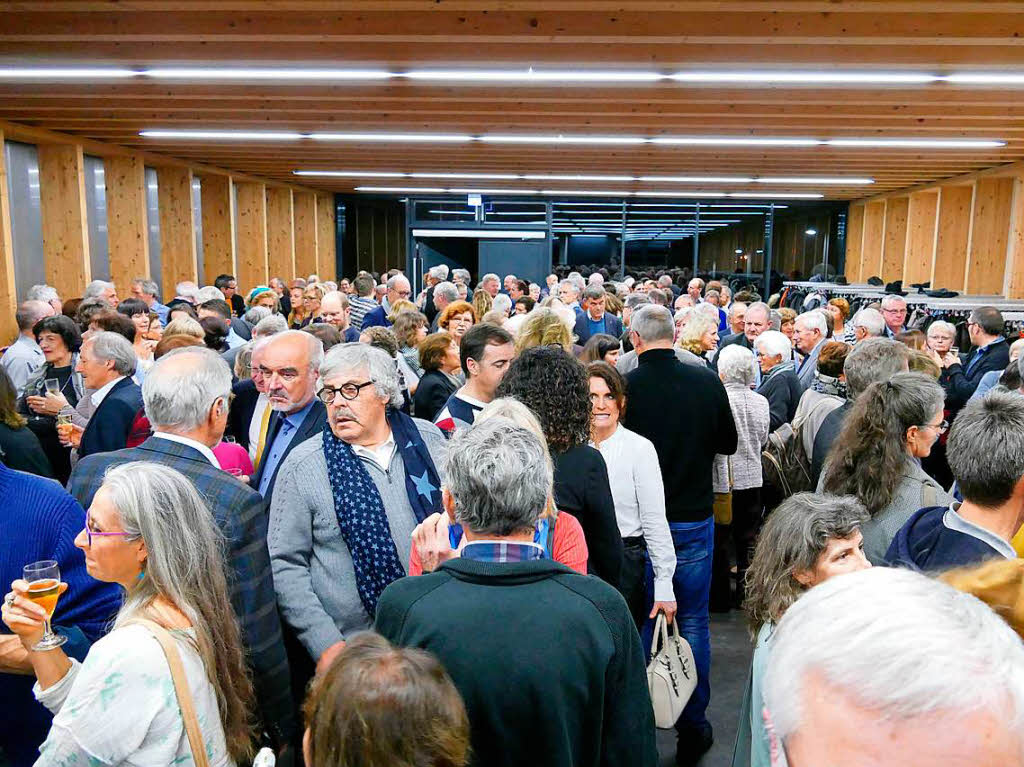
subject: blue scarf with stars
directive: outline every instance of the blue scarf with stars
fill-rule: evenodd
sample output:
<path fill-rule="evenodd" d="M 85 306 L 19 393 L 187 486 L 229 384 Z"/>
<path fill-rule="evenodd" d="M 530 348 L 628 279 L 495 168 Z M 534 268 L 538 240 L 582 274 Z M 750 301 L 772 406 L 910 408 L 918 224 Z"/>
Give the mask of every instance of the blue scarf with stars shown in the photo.
<path fill-rule="evenodd" d="M 363 464 L 350 445 L 337 438 L 328 428 L 323 431 L 323 445 L 340 531 L 350 551 L 359 595 L 365 609 L 373 618 L 380 595 L 389 584 L 406 574 L 394 543 L 385 509 L 377 488 Z M 387 417 L 400 457 L 404 464 L 406 489 L 409 501 L 417 520 L 421 523 L 428 515 L 441 511 L 439 478 L 432 459 L 412 418 L 389 407 Z"/>

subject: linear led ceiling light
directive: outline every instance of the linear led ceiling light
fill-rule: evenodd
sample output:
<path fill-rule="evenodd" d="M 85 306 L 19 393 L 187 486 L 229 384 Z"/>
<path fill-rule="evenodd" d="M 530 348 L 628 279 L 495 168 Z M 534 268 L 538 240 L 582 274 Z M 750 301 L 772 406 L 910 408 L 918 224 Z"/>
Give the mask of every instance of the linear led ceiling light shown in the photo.
<path fill-rule="evenodd" d="M 666 75 L 658 72 L 642 71 L 577 71 L 559 70 L 539 71 L 531 68 L 527 70 L 413 70 L 401 73 L 401 77 L 414 80 L 461 82 L 540 83 L 584 83 L 607 82 L 652 82 L 665 79 Z"/>
<path fill-rule="evenodd" d="M 394 78 L 397 74 L 384 70 L 360 69 L 299 69 L 277 68 L 159 68 L 147 69 L 142 72 L 145 76 L 158 79 L 219 80 L 289 80 L 293 81 L 356 80 L 382 80 Z"/>
<path fill-rule="evenodd" d="M 966 148 L 970 149 L 985 148 L 995 148 L 1005 146 L 1004 141 L 961 139 L 924 139 L 902 138 L 874 138 L 864 139 L 855 138 L 851 139 L 831 139 L 820 143 L 830 146 L 855 148 L 859 147 L 880 148 L 928 148 L 932 149 L 951 148 Z"/>
<path fill-rule="evenodd" d="M 480 136 L 475 139 L 485 143 L 527 144 L 549 144 L 556 145 L 560 144 L 631 145 L 649 143 L 650 139 L 643 137 L 613 136 L 556 135 L 485 134 Z"/>
<path fill-rule="evenodd" d="M 308 176 L 366 178 L 403 178 L 487 180 L 593 181 L 690 183 L 705 184 L 746 184 L 750 183 L 773 184 L 867 185 L 875 182 L 870 178 L 815 177 L 794 177 L 790 178 L 723 176 L 647 176 L 596 174 L 539 174 L 431 172 L 412 172 L 329 170 L 294 170 L 293 175 Z"/>
<path fill-rule="evenodd" d="M 715 192 L 702 192 L 690 193 L 658 191 L 600 190 L 551 190 L 501 189 L 444 188 L 407 187 L 357 186 L 355 192 L 384 193 L 476 194 L 499 195 L 589 196 L 610 197 L 677 197 L 700 198 L 755 198 L 778 199 L 819 199 L 824 196 L 819 193 L 801 193 L 781 192 L 777 193 Z"/>
<path fill-rule="evenodd" d="M 140 72 L 135 70 L 122 68 L 78 67 L 10 67 L 0 67 L 0 80 L 15 79 L 19 80 L 23 79 L 98 80 L 112 78 L 129 78 L 139 76 Z"/>
<path fill-rule="evenodd" d="M 457 143 L 473 141 L 474 137 L 467 134 L 444 134 L 410 133 L 401 132 L 391 133 L 363 132 L 365 133 L 309 133 L 308 137 L 315 140 L 332 141 L 375 142 L 405 142 L 409 143 L 424 142 Z"/>
<path fill-rule="evenodd" d="M 296 132 L 274 131 L 247 131 L 225 130 L 146 130 L 140 132 L 140 136 L 149 138 L 234 140 L 257 141 L 296 140 L 304 138 L 303 134 Z"/>
<path fill-rule="evenodd" d="M 769 84 L 773 83 L 788 84 L 922 84 L 935 82 L 943 78 L 937 75 L 929 73 L 905 72 L 805 71 L 783 71 L 760 70 L 756 71 L 683 71 L 668 75 L 669 79 L 679 82 L 744 84 L 748 83 Z"/>
<path fill-rule="evenodd" d="M 420 237 L 478 238 L 505 239 L 543 239 L 547 237 L 546 231 L 515 230 L 471 229 L 436 229 L 425 228 L 421 229 L 413 229 L 413 237 Z"/>

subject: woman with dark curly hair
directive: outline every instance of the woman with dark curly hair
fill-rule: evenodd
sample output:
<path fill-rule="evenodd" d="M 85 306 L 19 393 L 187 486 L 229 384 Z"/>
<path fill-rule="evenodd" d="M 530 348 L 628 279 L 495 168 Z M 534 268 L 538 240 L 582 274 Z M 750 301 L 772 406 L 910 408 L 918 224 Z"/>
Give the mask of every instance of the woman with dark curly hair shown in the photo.
<path fill-rule="evenodd" d="M 554 464 L 554 494 L 556 507 L 575 516 L 582 526 L 589 550 L 589 572 L 618 588 L 623 552 L 606 465 L 600 453 L 589 445 L 591 418 L 589 380 L 585 368 L 562 348 L 553 346 L 527 348 L 511 364 L 496 393 L 497 397 L 513 397 L 531 409 L 541 423 Z"/>

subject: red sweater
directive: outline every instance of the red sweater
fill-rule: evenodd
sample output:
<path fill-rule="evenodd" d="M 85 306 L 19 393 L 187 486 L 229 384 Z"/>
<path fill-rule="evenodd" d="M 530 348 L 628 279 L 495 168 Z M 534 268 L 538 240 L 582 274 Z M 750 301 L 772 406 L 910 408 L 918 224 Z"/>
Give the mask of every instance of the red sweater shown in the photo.
<path fill-rule="evenodd" d="M 559 512 L 556 521 L 552 546 L 553 550 L 553 560 L 563 564 L 582 574 L 587 574 L 588 549 L 583 531 L 577 519 L 567 512 Z M 408 575 L 414 575 L 424 574 L 417 548 L 412 544 L 410 554 Z"/>

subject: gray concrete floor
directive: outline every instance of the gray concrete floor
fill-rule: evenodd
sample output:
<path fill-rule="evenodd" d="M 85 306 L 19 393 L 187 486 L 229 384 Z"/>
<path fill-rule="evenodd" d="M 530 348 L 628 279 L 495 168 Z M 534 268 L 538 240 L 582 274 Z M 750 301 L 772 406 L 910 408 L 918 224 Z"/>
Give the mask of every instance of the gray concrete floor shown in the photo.
<path fill-rule="evenodd" d="M 711 671 L 711 698 L 708 711 L 708 718 L 714 728 L 714 744 L 700 762 L 700 767 L 730 767 L 737 726 L 737 718 L 745 688 L 753 647 L 747 631 L 745 612 L 734 610 L 727 614 L 711 614 L 711 630 L 712 662 Z M 658 730 L 657 739 L 661 767 L 674 766 L 676 739 L 674 730 Z"/>

